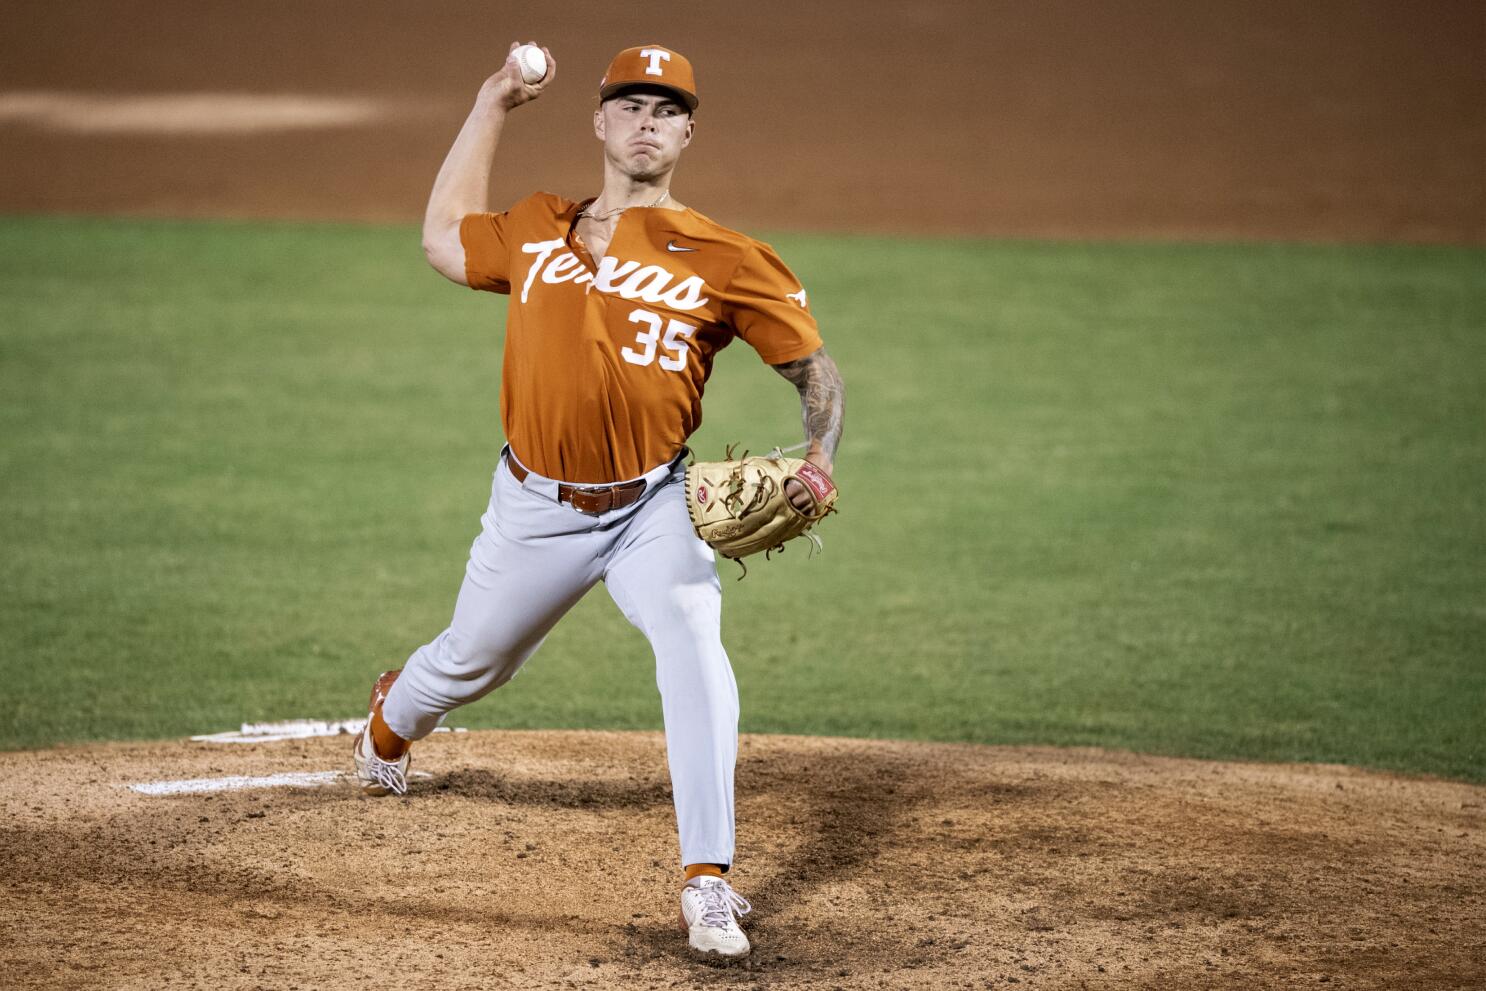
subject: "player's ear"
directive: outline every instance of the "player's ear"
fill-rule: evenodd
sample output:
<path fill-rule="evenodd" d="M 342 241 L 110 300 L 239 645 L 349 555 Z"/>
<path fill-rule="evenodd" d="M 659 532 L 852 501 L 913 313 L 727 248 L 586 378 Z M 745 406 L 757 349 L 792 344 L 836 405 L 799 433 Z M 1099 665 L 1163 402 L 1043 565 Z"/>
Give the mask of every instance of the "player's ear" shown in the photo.
<path fill-rule="evenodd" d="M 684 148 L 688 146 L 692 138 L 695 126 L 695 119 L 693 115 L 688 115 L 687 123 L 682 146 Z"/>
<path fill-rule="evenodd" d="M 596 137 L 601 141 L 605 140 L 605 124 L 603 106 L 602 104 L 594 111 L 594 132 Z"/>

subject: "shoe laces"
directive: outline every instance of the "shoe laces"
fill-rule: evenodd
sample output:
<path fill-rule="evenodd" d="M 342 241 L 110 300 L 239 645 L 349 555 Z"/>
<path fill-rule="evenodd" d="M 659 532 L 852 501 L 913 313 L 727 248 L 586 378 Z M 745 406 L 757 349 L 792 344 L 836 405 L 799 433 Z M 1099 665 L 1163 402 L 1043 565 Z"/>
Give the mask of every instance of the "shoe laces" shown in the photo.
<path fill-rule="evenodd" d="M 401 762 L 389 762 L 383 759 L 376 753 L 374 744 L 368 739 L 364 739 L 362 747 L 365 773 L 377 784 L 398 795 L 406 794 L 407 787 L 406 778 Z"/>
<path fill-rule="evenodd" d="M 751 911 L 751 903 L 732 889 L 725 880 L 717 879 L 709 883 L 705 883 L 697 887 L 701 894 L 701 922 L 708 927 L 726 927 L 732 924 L 732 917 L 746 915 Z"/>

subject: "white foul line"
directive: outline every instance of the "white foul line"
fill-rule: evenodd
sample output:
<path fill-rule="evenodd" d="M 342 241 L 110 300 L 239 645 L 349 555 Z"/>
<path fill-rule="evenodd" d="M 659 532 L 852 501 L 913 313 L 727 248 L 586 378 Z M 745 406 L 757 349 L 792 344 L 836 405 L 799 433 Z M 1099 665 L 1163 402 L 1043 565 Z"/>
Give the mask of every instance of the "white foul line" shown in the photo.
<path fill-rule="evenodd" d="M 263 776 L 229 776 L 210 778 L 152 781 L 127 785 L 129 789 L 138 793 L 153 796 L 195 794 L 280 787 L 303 788 L 323 787 L 354 776 L 344 771 L 322 771 L 318 772 L 287 772 Z M 431 773 L 414 771 L 408 777 L 421 778 L 431 777 Z"/>
<path fill-rule="evenodd" d="M 317 737 L 361 734 L 366 720 L 362 717 L 332 721 L 309 719 L 290 720 L 270 723 L 243 723 L 238 730 L 190 737 L 193 742 L 225 743 L 260 743 Z"/>
<path fill-rule="evenodd" d="M 249 744 L 345 735 L 359 735 L 363 730 L 366 721 L 364 716 L 333 721 L 310 719 L 303 719 L 264 723 L 243 723 L 239 730 L 192 736 L 190 740 L 194 742 L 229 744 Z M 464 727 L 437 727 L 433 732 L 464 732 Z"/>
<path fill-rule="evenodd" d="M 332 784 L 349 775 L 339 771 L 289 772 L 263 776 L 231 776 L 211 778 L 157 781 L 133 784 L 128 786 L 131 790 L 142 794 L 155 796 L 204 793 L 262 788 L 283 787 L 309 788 Z"/>

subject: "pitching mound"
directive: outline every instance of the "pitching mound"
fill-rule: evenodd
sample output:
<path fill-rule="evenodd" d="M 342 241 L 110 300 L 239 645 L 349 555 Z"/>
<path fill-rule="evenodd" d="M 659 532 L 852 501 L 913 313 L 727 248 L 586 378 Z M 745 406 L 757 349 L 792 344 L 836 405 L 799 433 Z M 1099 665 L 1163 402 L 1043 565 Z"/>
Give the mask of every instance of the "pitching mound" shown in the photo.
<path fill-rule="evenodd" d="M 211 793 L 140 794 L 127 786 L 167 780 L 296 774 L 303 784 L 347 765 L 348 737 L 250 745 L 130 744 L 0 755 L 0 880 L 9 905 L 0 987 L 28 987 L 733 988 L 1480 987 L 1485 980 L 1486 788 L 1334 768 L 1223 764 L 1095 752 L 766 737 L 745 739 L 738 773 L 740 849 L 733 880 L 756 909 L 745 921 L 756 950 L 746 963 L 715 967 L 691 961 L 676 925 L 677 858 L 662 742 L 657 734 L 490 732 L 437 736 L 419 745 L 409 798 L 365 800 L 346 779 L 314 787 L 257 787 Z"/>

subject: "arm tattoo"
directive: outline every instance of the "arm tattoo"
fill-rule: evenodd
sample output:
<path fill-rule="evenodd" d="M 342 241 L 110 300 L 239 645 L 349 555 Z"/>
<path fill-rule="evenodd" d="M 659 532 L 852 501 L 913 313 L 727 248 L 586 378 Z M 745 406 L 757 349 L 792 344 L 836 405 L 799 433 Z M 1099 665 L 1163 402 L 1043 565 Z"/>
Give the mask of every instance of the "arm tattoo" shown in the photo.
<path fill-rule="evenodd" d="M 813 445 L 818 443 L 822 451 L 833 461 L 844 426 L 844 384 L 836 364 L 823 347 L 805 358 L 773 366 L 783 377 L 795 385 L 800 394 L 802 405 L 802 414 L 807 441 Z"/>

